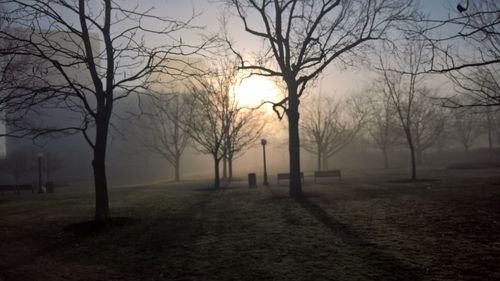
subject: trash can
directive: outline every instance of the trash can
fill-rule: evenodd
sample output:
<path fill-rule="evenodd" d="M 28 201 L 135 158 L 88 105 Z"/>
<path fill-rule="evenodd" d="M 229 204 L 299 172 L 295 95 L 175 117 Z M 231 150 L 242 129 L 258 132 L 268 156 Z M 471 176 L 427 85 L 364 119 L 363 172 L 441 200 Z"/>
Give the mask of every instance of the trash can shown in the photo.
<path fill-rule="evenodd" d="M 248 176 L 248 180 L 249 188 L 255 188 L 256 186 L 256 174 L 254 173 L 249 173 Z"/>
<path fill-rule="evenodd" d="M 46 188 L 46 192 L 49 193 L 54 193 L 54 190 L 55 186 L 54 182 L 46 182 L 45 186 Z"/>

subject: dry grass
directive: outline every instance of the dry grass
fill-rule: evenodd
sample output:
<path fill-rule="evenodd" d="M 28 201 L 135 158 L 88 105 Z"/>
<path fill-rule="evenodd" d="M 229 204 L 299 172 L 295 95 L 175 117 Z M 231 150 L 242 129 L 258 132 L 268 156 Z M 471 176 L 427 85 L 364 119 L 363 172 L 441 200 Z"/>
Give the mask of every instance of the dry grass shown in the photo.
<path fill-rule="evenodd" d="M 93 196 L 89 193 L 66 192 L 49 195 L 0 196 L 0 280 L 117 280 L 500 280 L 500 186 L 495 184 L 495 173 L 462 176 L 433 170 L 427 176 L 441 181 L 409 183 L 393 181 L 382 172 L 336 182 L 305 186 L 306 197 L 299 201 L 288 197 L 285 186 L 275 186 L 270 189 L 231 188 L 218 190 L 153 187 L 113 188 L 110 195 L 113 220 L 108 228 L 96 230 L 84 223 L 93 213 Z"/>

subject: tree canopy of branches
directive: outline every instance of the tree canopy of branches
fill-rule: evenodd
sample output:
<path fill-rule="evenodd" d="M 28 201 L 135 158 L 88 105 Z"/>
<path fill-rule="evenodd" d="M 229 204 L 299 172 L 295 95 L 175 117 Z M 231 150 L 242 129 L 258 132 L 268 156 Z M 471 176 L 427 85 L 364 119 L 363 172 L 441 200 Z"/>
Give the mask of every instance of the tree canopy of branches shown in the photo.
<path fill-rule="evenodd" d="M 395 50 L 393 59 L 384 61 L 380 56 L 380 67 L 382 76 L 385 82 L 383 90 L 385 95 L 388 95 L 392 101 L 400 121 L 401 126 L 404 132 L 410 153 L 411 165 L 412 169 L 411 174 L 411 180 L 417 180 L 416 169 L 416 144 L 413 127 L 414 127 L 415 103 L 418 97 L 422 81 L 422 70 L 428 62 L 427 55 L 428 50 L 422 41 L 418 42 L 406 41 L 401 49 Z M 394 67 L 388 67 L 389 63 L 395 65 Z M 398 71 L 391 71 L 388 69 L 398 69 Z"/>
<path fill-rule="evenodd" d="M 425 28 L 418 30 L 418 34 L 423 36 L 433 47 L 433 54 L 432 52 L 433 63 L 430 70 L 437 72 L 446 72 L 463 69 L 471 67 L 491 65 L 500 63 L 500 19 L 498 16 L 500 9 L 500 3 L 495 0 L 468 1 L 460 10 L 455 8 L 449 13 L 447 18 L 441 19 L 424 19 Z"/>
<path fill-rule="evenodd" d="M 45 180 L 48 182 L 52 181 L 52 175 L 64 167 L 64 161 L 62 157 L 56 152 L 44 152 L 43 155 L 43 161 L 42 168 L 45 175 Z"/>
<path fill-rule="evenodd" d="M 308 104 L 302 118 L 301 127 L 303 139 L 303 148 L 312 153 L 317 154 L 317 170 L 328 169 L 328 161 L 333 155 L 341 150 L 351 142 L 364 124 L 366 115 L 366 111 L 359 107 L 354 98 L 344 100 L 323 98 L 314 101 Z"/>
<path fill-rule="evenodd" d="M 253 123 L 256 119 L 253 115 L 253 110 L 240 106 L 236 98 L 235 87 L 238 79 L 238 67 L 229 59 L 212 64 L 203 76 L 197 76 L 193 78 L 192 94 L 194 106 L 194 115 L 188 127 L 191 137 L 197 145 L 197 150 L 203 153 L 212 155 L 214 163 L 214 188 L 220 187 L 220 180 L 219 165 L 221 160 L 225 157 L 231 162 L 237 154 L 241 152 L 247 147 L 255 142 L 259 137 L 262 129 L 261 125 Z"/>
<path fill-rule="evenodd" d="M 456 95 L 444 98 L 444 105 L 448 107 L 493 107 L 500 107 L 500 64 L 496 65 L 479 66 L 462 70 L 453 71 L 447 74 L 447 75 L 453 82 L 456 87 Z"/>
<path fill-rule="evenodd" d="M 256 144 L 261 135 L 266 123 L 266 117 L 261 110 L 245 108 L 237 105 L 232 112 L 233 112 L 229 117 L 229 127 L 227 136 L 225 140 L 224 147 L 226 151 L 226 155 L 225 157 L 228 163 L 228 179 L 232 181 L 233 175 L 233 161 L 242 155 L 250 147 Z"/>
<path fill-rule="evenodd" d="M 8 153 L 5 158 L 1 159 L 0 164 L 0 168 L 2 172 L 11 176 L 14 180 L 15 185 L 19 184 L 23 177 L 31 171 L 31 167 L 33 163 L 33 158 L 34 152 L 24 148 L 24 146 L 14 151 Z"/>
<path fill-rule="evenodd" d="M 148 99 L 144 107 L 145 114 L 141 116 L 142 121 L 140 130 L 142 136 L 141 140 L 146 148 L 161 155 L 166 160 L 174 167 L 174 178 L 176 182 L 180 180 L 181 157 L 188 144 L 190 137 L 188 129 L 188 125 L 193 117 L 193 109 L 192 102 L 188 93 L 174 92 L 175 93 L 163 94 Z"/>
<path fill-rule="evenodd" d="M 286 0 L 227 0 L 235 10 L 244 25 L 245 30 L 263 41 L 265 46 L 262 54 L 254 61 L 245 60 L 240 54 L 242 62 L 240 68 L 249 70 L 261 75 L 280 77 L 286 86 L 287 93 L 284 99 L 274 104 L 273 108 L 281 119 L 285 114 L 288 120 L 289 140 L 290 192 L 291 196 L 302 196 L 302 189 L 300 175 L 299 107 L 300 99 L 310 82 L 316 78 L 332 63 L 337 61 L 345 65 L 352 63 L 369 41 L 386 39 L 389 30 L 399 22 L 408 18 L 412 11 L 411 0 L 354 1 L 340 0 L 318 1 Z"/>
<path fill-rule="evenodd" d="M 10 131 L 10 135 L 36 137 L 46 134 L 61 132 L 70 133 L 81 132 L 92 150 L 96 206 L 95 221 L 100 224 L 106 223 L 109 216 L 108 198 L 105 159 L 110 122 L 113 112 L 113 106 L 117 101 L 146 88 L 146 82 L 152 73 L 180 73 L 181 70 L 172 69 L 172 60 L 198 51 L 204 45 L 192 46 L 186 45 L 176 34 L 191 27 L 190 19 L 185 22 L 155 15 L 151 9 L 128 8 L 127 4 L 109 0 L 102 1 L 97 4 L 87 0 L 69 1 L 21 0 L 0 1 L 7 4 L 3 17 L 8 17 L 9 26 L 0 31 L 0 41 L 4 42 L 0 50 L 0 54 L 10 57 L 9 64 L 6 69 L 14 79 L 3 79 L 3 89 L 0 100 L 0 107 L 11 127 L 16 126 L 16 130 Z M 41 110 L 61 109 L 75 114 L 79 119 L 77 123 L 69 126 L 46 127 L 44 123 L 26 123 L 22 116 L 38 116 Z M 144 38 L 153 34 L 160 44 L 155 46 L 146 44 Z M 14 64 L 28 57 L 29 68 L 16 68 Z M 185 63 L 185 60 L 177 59 L 178 63 Z"/>
<path fill-rule="evenodd" d="M 416 33 L 419 38 L 425 40 L 432 48 L 432 62 L 425 72 L 438 73 L 445 73 L 457 87 L 460 97 L 456 96 L 444 98 L 445 105 L 454 107 L 499 106 L 498 91 L 491 91 L 497 86 L 498 69 L 500 65 L 500 19 L 498 15 L 500 11 L 500 3 L 494 0 L 470 1 L 464 2 L 456 1 L 457 6 L 453 5 L 447 18 L 439 18 L 423 19 L 424 27 L 419 27 Z M 464 105 L 459 102 L 464 101 L 463 96 L 470 97 Z"/>
<path fill-rule="evenodd" d="M 443 132 L 446 125 L 446 115 L 443 108 L 433 103 L 429 97 L 430 95 L 428 88 L 419 88 L 419 94 L 414 101 L 411 119 L 411 125 L 412 135 L 415 143 L 416 161 L 419 165 L 423 164 L 423 153 L 437 142 Z"/>
<path fill-rule="evenodd" d="M 382 153 L 384 164 L 384 168 L 389 168 L 389 160 L 388 153 L 398 141 L 400 135 L 398 132 L 400 127 L 398 121 L 396 109 L 390 95 L 388 95 L 383 91 L 384 85 L 384 81 L 380 80 L 374 83 L 372 91 L 366 91 L 366 97 L 368 108 L 367 124 L 365 127 L 368 134 L 374 147 L 378 148 Z"/>
<path fill-rule="evenodd" d="M 482 121 L 482 116 L 476 112 L 471 109 L 457 109 L 454 113 L 454 123 L 456 140 L 463 146 L 465 154 L 467 153 L 474 142 L 482 132 L 483 129 L 481 125 Z"/>

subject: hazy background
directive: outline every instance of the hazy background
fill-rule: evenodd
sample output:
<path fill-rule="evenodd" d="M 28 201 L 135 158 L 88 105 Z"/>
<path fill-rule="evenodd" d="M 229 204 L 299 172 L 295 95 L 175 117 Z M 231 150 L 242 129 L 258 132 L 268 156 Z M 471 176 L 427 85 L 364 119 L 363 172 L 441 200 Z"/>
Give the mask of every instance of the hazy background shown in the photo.
<path fill-rule="evenodd" d="M 122 101 L 117 104 L 113 121 L 117 130 L 112 130 L 109 143 L 108 166 L 108 175 L 111 182 L 126 183 L 166 180 L 173 176 L 173 170 L 169 164 L 159 156 L 137 145 L 138 133 L 129 117 L 121 118 L 131 112 L 139 112 L 134 98 L 127 101 Z M 77 135 L 59 139 L 37 140 L 35 146 L 30 139 L 0 139 L 0 155 L 5 155 L 5 147 L 21 147 L 35 156 L 38 152 L 58 151 L 63 159 L 64 167 L 54 176 L 60 181 L 83 181 L 92 179 L 91 162 L 92 154 L 81 136 Z M 194 13 L 199 14 L 193 24 L 205 27 L 201 30 L 197 30 L 183 35 L 186 41 L 195 40 L 200 36 L 215 34 L 220 28 L 219 18 L 228 12 L 220 1 L 201 0 L 193 1 L 141 1 L 140 4 L 149 7 L 155 7 L 155 12 L 164 16 L 169 16 L 179 19 L 187 19 Z M 370 63 L 340 68 L 334 62 L 326 69 L 321 77 L 308 92 L 308 96 L 317 96 L 320 92 L 322 97 L 347 96 L 365 90 L 374 75 L 369 69 Z M 288 151 L 286 125 L 286 119 L 280 121 L 273 115 L 263 134 L 267 141 L 268 168 L 271 175 L 277 172 L 288 171 Z M 379 152 L 360 135 L 346 148 L 330 159 L 330 168 L 371 167 L 381 166 Z M 197 153 L 191 145 L 181 158 L 181 177 L 186 178 L 196 177 L 205 178 L 212 176 L 213 164 L 210 156 Z M 259 142 L 234 162 L 234 176 L 243 176 L 250 172 L 262 173 L 262 150 Z M 231 17 L 228 23 L 228 30 L 238 49 L 244 53 L 259 50 L 261 44 L 245 32 L 239 18 Z M 456 5 L 456 1 L 428 1 L 421 1 L 422 8 L 434 17 L 445 17 L 449 10 Z M 441 94 L 448 94 L 454 90 L 444 77 L 433 76 L 426 84 L 435 89 Z M 407 150 L 404 144 L 390 154 L 392 166 L 407 165 Z M 316 156 L 302 150 L 302 166 L 305 171 L 315 170 Z M 461 158 L 460 153 L 454 153 L 447 157 L 434 157 L 430 149 L 427 158 L 435 163 L 441 163 L 452 159 L 451 155 L 456 158 Z M 483 138 L 475 143 L 476 148 L 486 145 Z M 451 143 L 449 149 L 459 151 L 459 145 Z M 145 38 L 152 41 L 156 38 Z M 135 0 L 129 3 L 135 5 Z"/>

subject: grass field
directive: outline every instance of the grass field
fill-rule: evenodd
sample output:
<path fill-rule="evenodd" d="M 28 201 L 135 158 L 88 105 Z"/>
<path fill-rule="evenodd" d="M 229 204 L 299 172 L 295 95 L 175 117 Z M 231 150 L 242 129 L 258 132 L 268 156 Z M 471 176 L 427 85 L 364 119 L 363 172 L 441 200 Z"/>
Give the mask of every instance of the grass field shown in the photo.
<path fill-rule="evenodd" d="M 26 194 L 19 196 L 10 195 L 0 197 L 0 280 L 277 280 L 500 280 L 500 174 L 494 170 L 470 171 L 431 171 L 426 172 L 425 177 L 439 180 L 410 183 L 394 180 L 405 176 L 396 172 L 347 173 L 342 182 L 334 181 L 305 185 L 306 197 L 300 201 L 289 198 L 286 185 L 263 188 L 230 187 L 218 190 L 175 186 L 117 187 L 110 190 L 110 202 L 113 219 L 106 229 L 94 230 L 88 222 L 93 213 L 93 193 L 68 189 L 54 194 Z"/>

